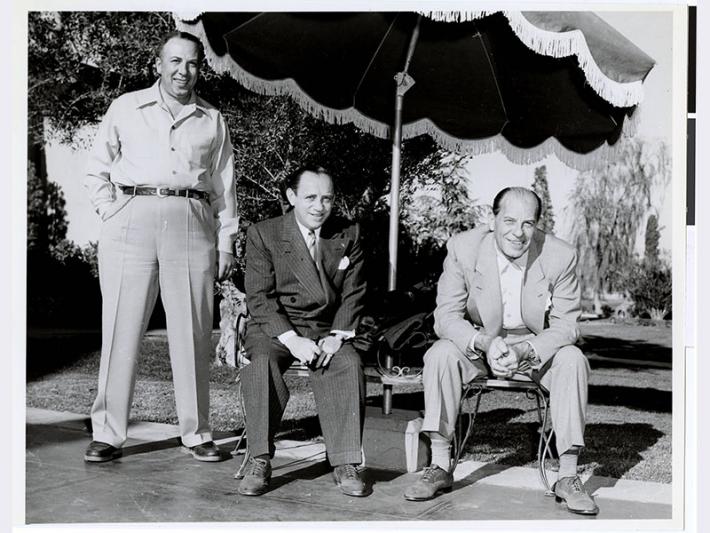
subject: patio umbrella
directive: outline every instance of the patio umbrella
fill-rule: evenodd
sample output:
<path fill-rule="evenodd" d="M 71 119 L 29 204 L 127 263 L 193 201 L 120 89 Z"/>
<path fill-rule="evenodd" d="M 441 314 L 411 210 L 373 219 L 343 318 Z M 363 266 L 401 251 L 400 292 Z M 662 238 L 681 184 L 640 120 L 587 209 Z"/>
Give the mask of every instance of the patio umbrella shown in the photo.
<path fill-rule="evenodd" d="M 583 170 L 609 155 L 642 98 L 642 81 L 653 66 L 653 60 L 596 15 L 588 12 L 516 12 L 356 13 L 334 12 L 304 13 L 210 13 L 175 15 L 178 28 L 198 35 L 204 43 L 209 64 L 218 72 L 229 72 L 242 86 L 262 94 L 289 94 L 308 112 L 334 123 L 351 123 L 374 135 L 393 140 L 389 251 L 390 255 L 389 289 L 396 287 L 399 196 L 400 140 L 427 133 L 446 149 L 463 153 L 477 154 L 498 150 L 517 163 L 530 163 L 553 153 L 566 164 Z"/>

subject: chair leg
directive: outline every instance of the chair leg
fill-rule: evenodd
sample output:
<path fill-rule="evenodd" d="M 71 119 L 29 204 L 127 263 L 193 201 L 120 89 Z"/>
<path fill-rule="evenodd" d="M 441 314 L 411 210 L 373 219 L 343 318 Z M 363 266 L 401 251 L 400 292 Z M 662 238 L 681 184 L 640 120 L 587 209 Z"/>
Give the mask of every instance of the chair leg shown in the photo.
<path fill-rule="evenodd" d="M 554 429 L 547 430 L 549 414 L 549 399 L 539 388 L 536 393 L 538 417 L 541 422 L 537 456 L 539 477 L 545 490 L 545 495 L 550 496 L 554 496 L 547 475 L 547 471 L 546 467 L 547 461 L 551 456 L 551 441 L 554 435 Z"/>
<path fill-rule="evenodd" d="M 453 474 L 458 464 L 464 449 L 465 445 L 470 437 L 480 405 L 481 396 L 484 391 L 484 386 L 480 384 L 469 384 L 464 388 L 459 405 L 459 415 L 456 423 L 457 428 L 454 434 L 453 444 L 454 446 L 454 457 L 450 472 Z M 475 406 L 473 411 L 464 413 L 463 406 L 471 397 L 475 398 Z M 464 432 L 463 416 L 468 418 Z"/>

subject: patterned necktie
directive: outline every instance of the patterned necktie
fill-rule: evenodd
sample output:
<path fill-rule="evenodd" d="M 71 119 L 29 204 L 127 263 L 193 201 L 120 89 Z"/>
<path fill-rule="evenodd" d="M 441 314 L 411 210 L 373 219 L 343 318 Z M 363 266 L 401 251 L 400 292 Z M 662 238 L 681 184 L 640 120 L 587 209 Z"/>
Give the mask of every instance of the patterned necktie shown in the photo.
<path fill-rule="evenodd" d="M 310 230 L 307 235 L 306 242 L 309 253 L 317 266 L 316 253 L 316 236 L 314 231 Z"/>

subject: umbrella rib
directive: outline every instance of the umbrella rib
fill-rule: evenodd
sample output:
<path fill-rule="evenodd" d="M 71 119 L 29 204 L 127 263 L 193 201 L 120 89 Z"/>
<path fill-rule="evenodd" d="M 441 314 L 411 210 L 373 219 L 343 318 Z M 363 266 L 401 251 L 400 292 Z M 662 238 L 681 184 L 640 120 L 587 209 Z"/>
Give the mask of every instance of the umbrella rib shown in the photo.
<path fill-rule="evenodd" d="M 353 107 L 355 104 L 355 96 L 358 92 L 361 86 L 375 59 L 379 53 L 384 43 L 391 31 L 395 23 L 399 17 L 398 13 L 394 18 L 391 23 L 377 47 L 361 77 L 355 90 L 353 93 Z"/>
<path fill-rule="evenodd" d="M 234 28 L 224 34 L 223 38 L 228 36 L 238 31 L 247 25 L 251 24 L 253 22 L 264 15 L 268 13 L 262 12 L 253 17 Z"/>
<path fill-rule="evenodd" d="M 476 34 L 474 37 L 478 37 L 482 47 L 485 53 L 496 89 L 499 97 L 500 104 L 503 110 L 505 117 L 505 122 L 501 128 L 501 132 L 505 126 L 509 121 L 505 104 L 502 95 L 495 71 L 492 64 L 491 59 L 484 40 L 481 35 L 480 31 L 476 30 Z"/>

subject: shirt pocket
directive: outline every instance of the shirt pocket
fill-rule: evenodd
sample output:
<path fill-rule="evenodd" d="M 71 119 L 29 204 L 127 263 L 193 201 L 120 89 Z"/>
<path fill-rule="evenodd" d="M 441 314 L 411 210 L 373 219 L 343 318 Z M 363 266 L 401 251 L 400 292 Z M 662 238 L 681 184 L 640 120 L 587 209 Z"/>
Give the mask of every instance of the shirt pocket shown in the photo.
<path fill-rule="evenodd" d="M 198 169 L 210 171 L 211 167 L 211 162 L 213 155 L 213 146 L 214 136 L 212 133 L 198 130 L 180 138 L 180 149 L 187 159 L 189 165 L 192 170 Z"/>

